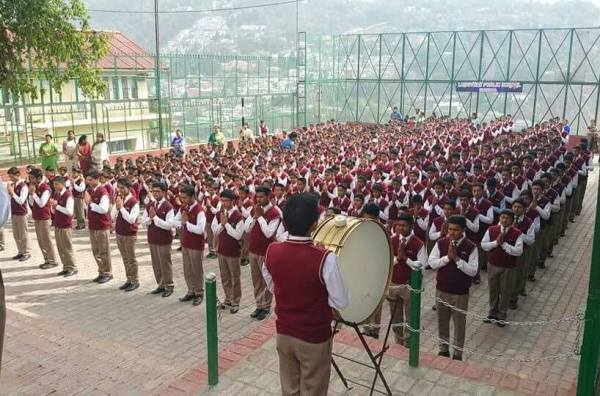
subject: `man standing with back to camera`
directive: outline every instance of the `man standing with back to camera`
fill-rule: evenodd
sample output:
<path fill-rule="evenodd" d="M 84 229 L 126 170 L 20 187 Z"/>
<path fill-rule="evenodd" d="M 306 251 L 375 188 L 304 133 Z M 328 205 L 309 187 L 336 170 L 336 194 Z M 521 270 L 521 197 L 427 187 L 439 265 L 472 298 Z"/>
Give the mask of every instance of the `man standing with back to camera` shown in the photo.
<path fill-rule="evenodd" d="M 310 235 L 316 228 L 319 216 L 318 207 L 318 199 L 310 193 L 301 193 L 293 196 L 287 201 L 284 211 L 284 221 L 290 235 L 287 241 L 273 243 L 268 246 L 262 271 L 268 288 L 274 295 L 277 303 L 275 309 L 277 316 L 276 321 L 280 376 L 282 395 L 327 395 L 330 376 L 332 349 L 332 308 L 340 310 L 348 306 L 348 293 L 340 272 L 335 255 L 323 248 L 315 246 Z"/>

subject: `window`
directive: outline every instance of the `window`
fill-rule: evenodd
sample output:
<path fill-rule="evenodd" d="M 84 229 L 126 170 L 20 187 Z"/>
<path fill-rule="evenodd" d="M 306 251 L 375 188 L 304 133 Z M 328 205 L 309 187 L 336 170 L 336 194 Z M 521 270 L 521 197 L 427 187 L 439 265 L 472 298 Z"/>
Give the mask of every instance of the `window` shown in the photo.
<path fill-rule="evenodd" d="M 131 81 L 131 98 L 134 99 L 138 99 L 138 80 L 134 78 Z"/>
<path fill-rule="evenodd" d="M 129 99 L 129 80 L 127 77 L 123 77 L 121 78 L 122 98 L 125 99 Z"/>
<path fill-rule="evenodd" d="M 108 144 L 109 152 L 111 153 L 124 152 L 131 151 L 132 149 L 133 143 L 132 145 L 133 139 L 128 139 L 130 140 L 109 141 Z"/>
<path fill-rule="evenodd" d="M 121 99 L 119 97 L 119 80 L 118 78 L 114 78 L 112 81 L 112 95 L 111 99 L 117 100 Z"/>
<path fill-rule="evenodd" d="M 111 90 L 111 85 L 109 80 L 105 78 L 104 77 L 103 81 L 105 85 L 105 90 L 103 94 L 105 100 L 110 100 L 111 98 L 110 92 Z"/>

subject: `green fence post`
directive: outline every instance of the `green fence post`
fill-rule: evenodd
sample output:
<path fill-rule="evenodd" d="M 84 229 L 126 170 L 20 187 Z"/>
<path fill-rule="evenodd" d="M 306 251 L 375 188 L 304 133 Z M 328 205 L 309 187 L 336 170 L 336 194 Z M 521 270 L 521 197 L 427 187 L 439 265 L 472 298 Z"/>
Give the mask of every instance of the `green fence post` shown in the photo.
<path fill-rule="evenodd" d="M 218 358 L 217 335 L 217 308 L 216 285 L 216 274 L 211 272 L 205 276 L 206 304 L 207 345 L 208 363 L 208 383 L 210 387 L 218 384 Z"/>
<path fill-rule="evenodd" d="M 600 375 L 599 370 L 600 339 L 597 334 L 600 334 L 600 233 L 600 213 L 596 213 L 595 222 L 595 226 L 592 249 L 592 254 L 587 303 L 585 317 L 586 321 L 585 323 L 578 376 L 577 395 L 582 396 L 594 395 L 596 383 Z M 597 208 L 600 203 L 600 192 L 597 197 Z"/>
<path fill-rule="evenodd" d="M 409 367 L 418 367 L 419 363 L 420 323 L 421 293 L 422 283 L 422 272 L 420 271 L 411 271 L 410 287 L 412 288 L 411 293 L 409 321 L 411 331 L 410 329 L 409 348 Z"/>

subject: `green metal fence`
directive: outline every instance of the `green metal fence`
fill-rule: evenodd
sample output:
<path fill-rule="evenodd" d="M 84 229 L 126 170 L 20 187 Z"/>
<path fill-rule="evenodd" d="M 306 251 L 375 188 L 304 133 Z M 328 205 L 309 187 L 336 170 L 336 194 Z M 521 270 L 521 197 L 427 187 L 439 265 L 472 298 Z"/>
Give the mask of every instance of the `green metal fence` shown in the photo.
<path fill-rule="evenodd" d="M 388 121 L 392 106 L 398 106 L 403 114 L 414 114 L 417 108 L 429 115 L 467 116 L 476 112 L 482 121 L 503 114 L 512 114 L 523 127 L 551 117 L 567 118 L 581 135 L 598 115 L 600 76 L 600 28 L 573 29 L 551 29 L 418 32 L 383 34 L 361 34 L 308 37 L 302 46 L 306 47 L 306 60 L 305 73 L 307 122 L 319 122 L 330 118 L 376 122 Z M 464 81 L 522 82 L 523 93 L 456 93 L 456 83 Z"/>
<path fill-rule="evenodd" d="M 51 133 L 57 143 L 61 143 L 71 129 L 77 136 L 88 134 L 91 140 L 96 133 L 103 132 L 109 142 L 109 150 L 113 153 L 155 149 L 167 146 L 175 129 L 180 128 L 184 131 L 188 144 L 205 142 L 214 124 L 219 124 L 227 138 L 236 137 L 243 119 L 257 132 L 259 121 L 264 119 L 272 132 L 291 128 L 295 123 L 296 62 L 294 58 L 268 57 L 164 54 L 160 56 L 160 99 L 158 101 L 154 55 L 118 54 L 103 59 L 104 77 L 107 89 L 98 100 L 91 100 L 83 95 L 76 80 L 65 85 L 61 92 L 54 91 L 39 77 L 38 82 L 42 94 L 35 101 L 29 98 L 19 99 L 0 89 L 0 167 L 39 161 L 36 154 L 46 134 Z M 162 128 L 159 128 L 159 107 L 161 111 Z M 32 69 L 32 75 L 39 75 Z"/>

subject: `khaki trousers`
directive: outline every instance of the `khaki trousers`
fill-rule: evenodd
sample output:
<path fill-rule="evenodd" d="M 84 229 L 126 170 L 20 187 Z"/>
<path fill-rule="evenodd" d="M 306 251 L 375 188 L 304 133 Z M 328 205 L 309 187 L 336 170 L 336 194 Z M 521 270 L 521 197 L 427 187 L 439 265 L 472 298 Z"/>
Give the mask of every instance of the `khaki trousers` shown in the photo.
<path fill-rule="evenodd" d="M 18 215 L 11 215 L 11 221 L 13 236 L 15 240 L 17 246 L 18 254 L 29 254 L 30 252 L 28 241 L 27 215 L 20 216 Z"/>
<path fill-rule="evenodd" d="M 65 271 L 74 270 L 76 267 L 74 260 L 72 242 L 72 228 L 62 228 L 54 227 L 56 245 L 61 262 Z"/>
<path fill-rule="evenodd" d="M 262 275 L 262 267 L 264 263 L 264 256 L 260 256 L 250 253 L 249 256 L 251 270 L 251 274 L 254 290 L 254 295 L 257 309 L 261 309 L 270 310 L 272 299 L 272 295 L 268 289 L 265 281 Z"/>
<path fill-rule="evenodd" d="M 204 250 L 189 249 L 182 246 L 182 252 L 184 276 L 189 294 L 200 296 L 204 296 L 204 279 L 203 262 Z"/>
<path fill-rule="evenodd" d="M 454 324 L 454 340 L 452 344 L 455 348 L 462 348 L 459 350 L 454 348 L 453 355 L 462 357 L 462 349 L 464 346 L 466 322 L 466 315 L 458 312 L 437 301 L 436 304 L 436 310 L 438 317 L 439 338 L 446 342 L 440 342 L 439 346 L 440 352 L 449 352 L 449 347 L 450 319 L 452 319 Z M 455 307 L 465 311 L 468 309 L 469 294 L 461 295 L 446 293 L 436 289 L 436 297 Z"/>
<path fill-rule="evenodd" d="M 513 295 L 514 282 L 517 272 L 517 268 L 505 268 L 489 264 L 488 265 L 488 276 L 489 298 L 489 311 L 488 315 L 496 318 L 500 320 L 506 320 L 508 307 L 510 300 Z"/>
<path fill-rule="evenodd" d="M 531 252 L 533 247 L 524 244 L 524 249 L 523 253 L 517 260 L 516 274 L 514 278 L 514 286 L 512 292 L 512 300 L 517 302 L 519 293 L 526 290 L 527 279 L 529 271 L 528 264 L 531 256 Z"/>
<path fill-rule="evenodd" d="M 56 264 L 56 257 L 53 244 L 51 238 L 50 230 L 51 226 L 51 220 L 34 220 L 34 226 L 39 247 L 42 252 L 44 259 L 44 263 Z"/>
<path fill-rule="evenodd" d="M 379 334 L 380 330 L 381 319 L 382 311 L 382 303 L 380 303 L 375 310 L 367 320 L 365 326 L 365 332 L 370 335 Z"/>
<path fill-rule="evenodd" d="M 241 272 L 240 263 L 240 257 L 230 257 L 219 254 L 218 260 L 222 284 L 225 295 L 225 304 L 239 305 L 241 298 L 241 283 L 240 276 Z"/>
<path fill-rule="evenodd" d="M 122 257 L 123 263 L 125 268 L 126 278 L 128 282 L 135 284 L 139 284 L 138 273 L 138 265 L 135 252 L 135 246 L 137 237 L 136 235 L 126 236 L 116 234 L 116 240 L 118 248 Z"/>
<path fill-rule="evenodd" d="M 248 259 L 249 257 L 249 252 L 250 234 L 246 233 L 244 233 L 244 234 L 241 241 L 241 258 L 244 259 Z"/>
<path fill-rule="evenodd" d="M 308 343 L 297 338 L 281 334 L 277 334 L 276 345 L 279 358 L 279 367 L 281 387 L 281 392 L 283 396 L 326 396 L 328 393 L 328 388 L 330 379 L 332 352 L 332 343 L 331 339 L 322 343 Z"/>
<path fill-rule="evenodd" d="M 174 285 L 171 256 L 171 244 L 165 245 L 159 245 L 149 244 L 152 264 L 156 282 L 157 282 L 158 286 L 167 289 L 173 289 Z"/>
<path fill-rule="evenodd" d="M 214 234 L 211 227 L 211 225 L 207 220 L 206 224 L 205 229 L 206 240 L 208 245 L 209 251 L 209 253 L 216 253 L 216 242 L 217 238 L 214 237 Z"/>
<path fill-rule="evenodd" d="M 98 267 L 99 276 L 106 275 L 112 275 L 112 271 L 109 241 L 109 230 L 89 230 L 92 252 Z"/>
<path fill-rule="evenodd" d="M 85 203 L 83 199 L 81 198 L 74 198 L 74 217 L 76 220 L 76 225 L 79 226 L 85 226 Z"/>
<path fill-rule="evenodd" d="M 391 284 L 388 293 L 387 299 L 388 299 L 391 316 L 390 322 L 391 320 L 392 325 L 404 323 L 408 324 L 409 320 L 410 301 L 411 295 L 407 287 L 399 287 L 399 285 Z M 393 327 L 394 334 L 396 343 L 408 346 L 408 340 L 410 333 L 408 330 L 404 331 L 404 327 Z"/>

